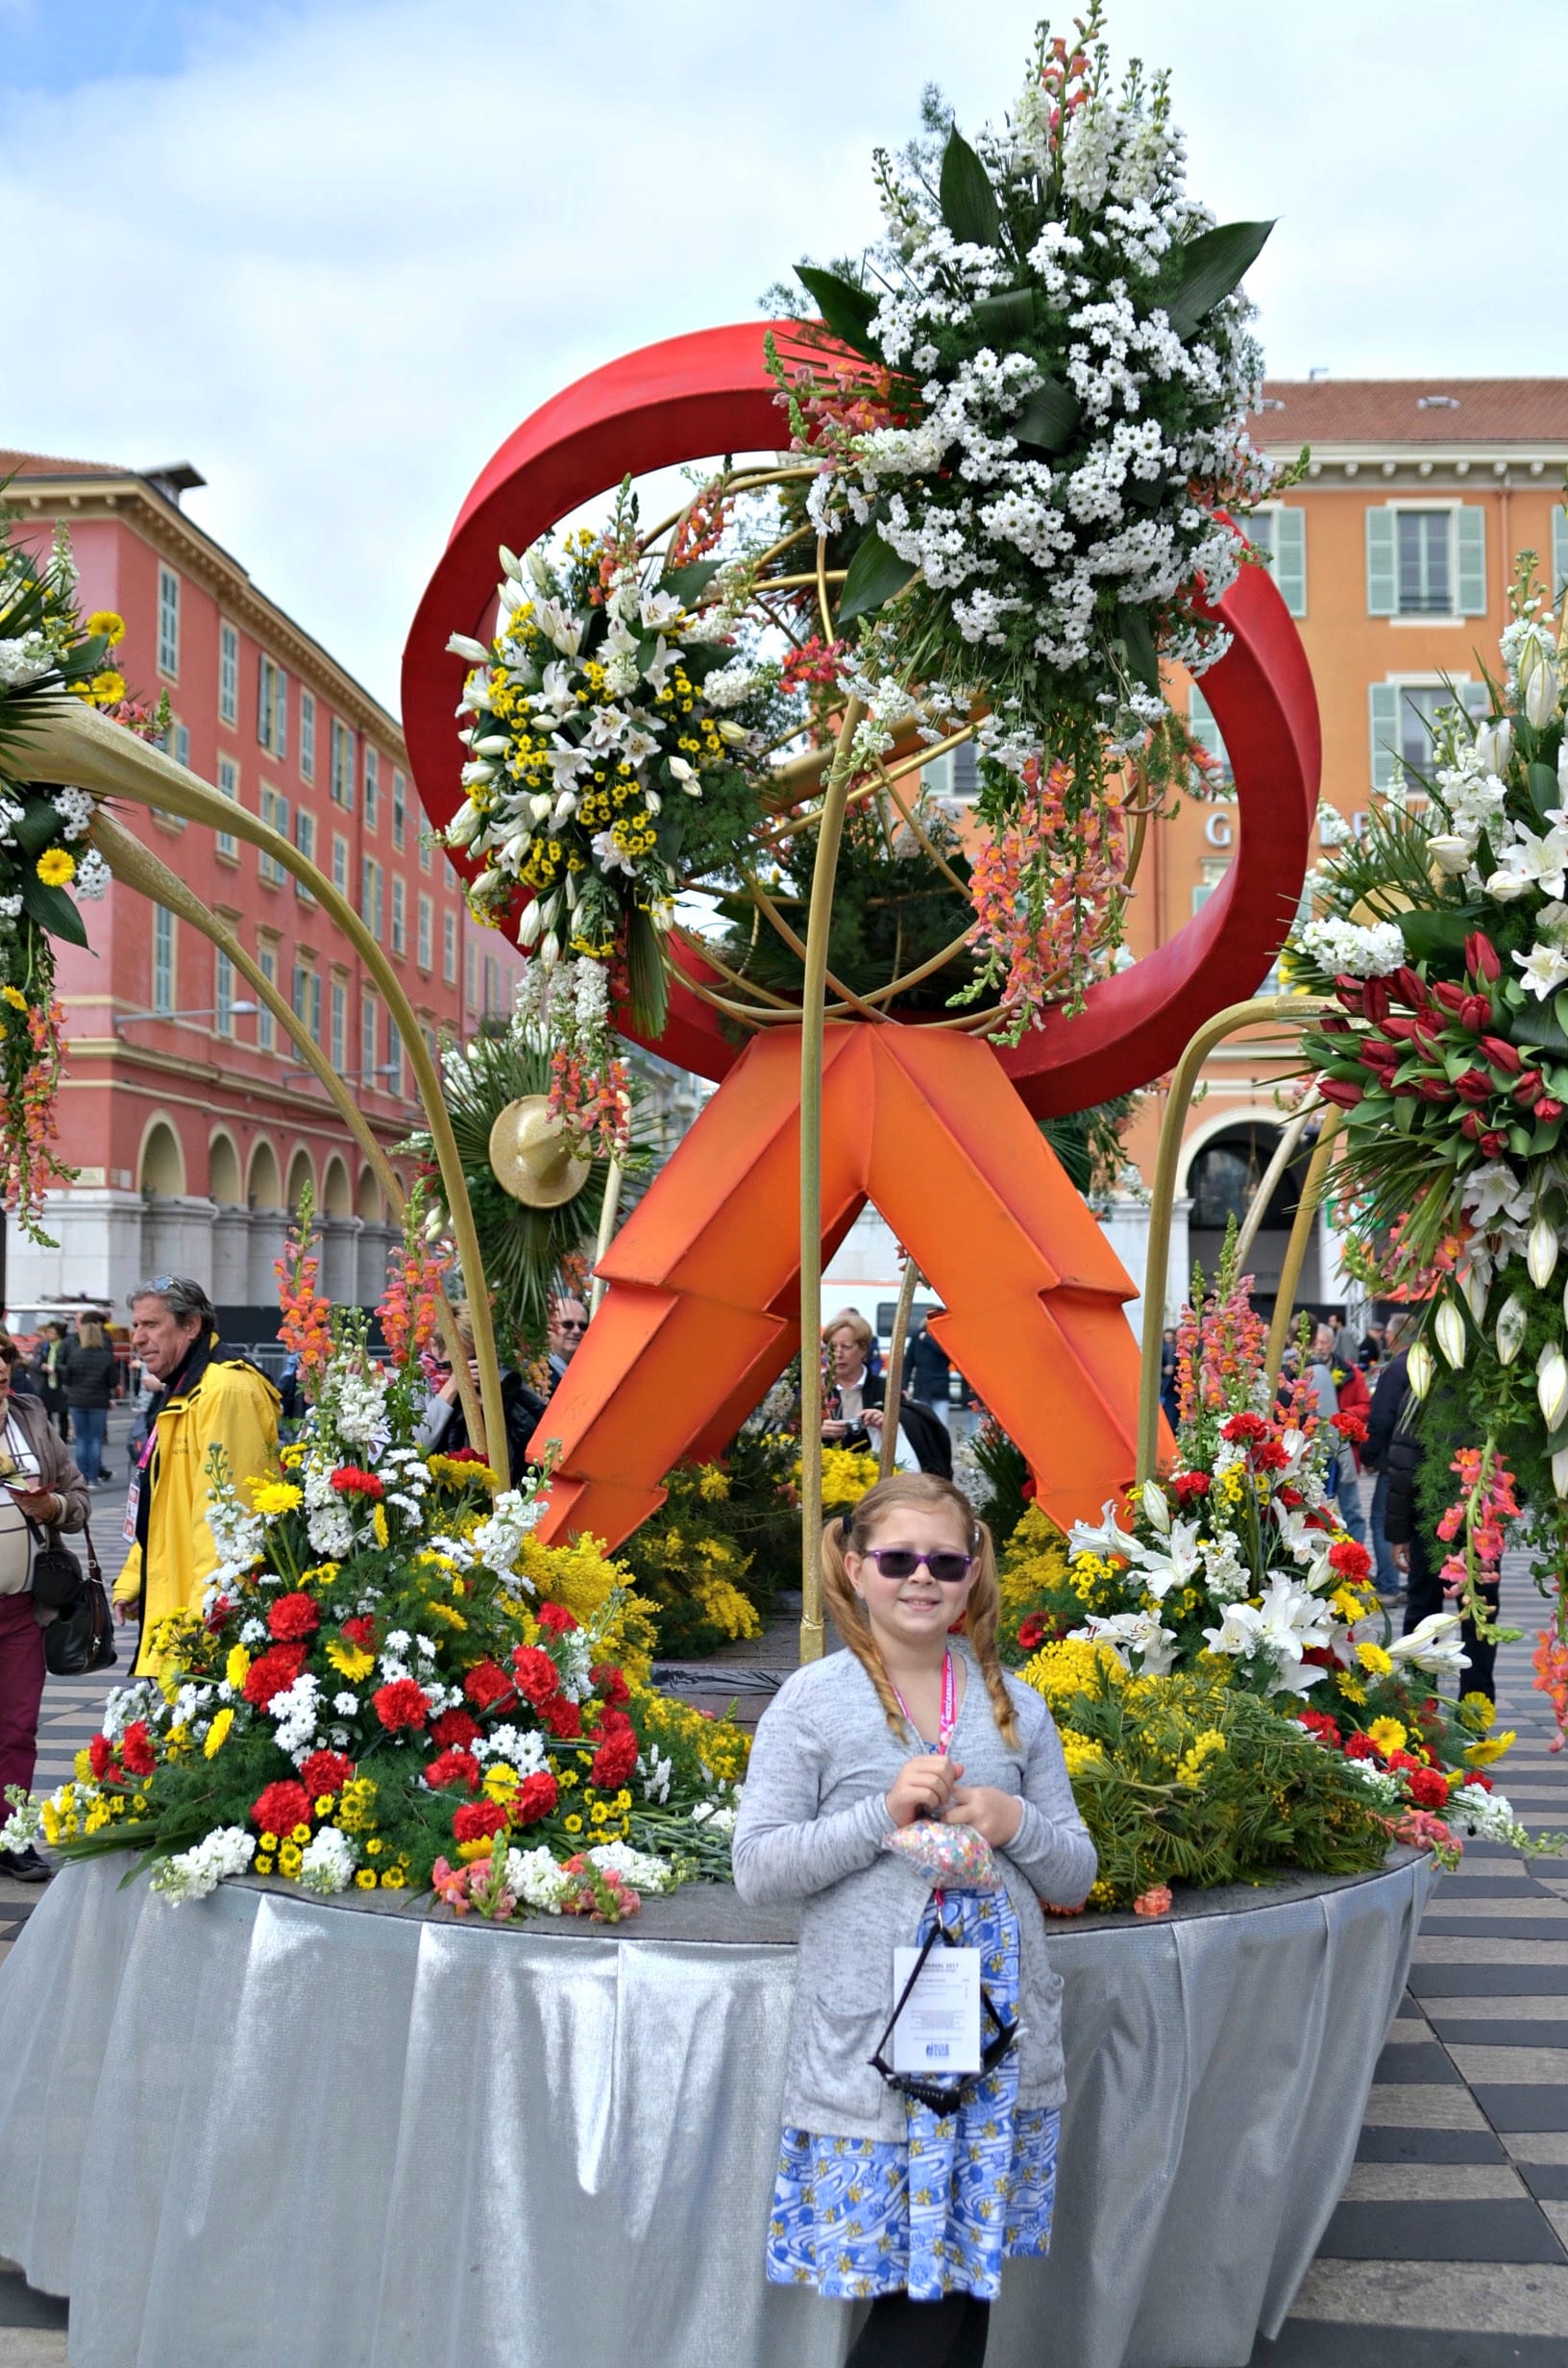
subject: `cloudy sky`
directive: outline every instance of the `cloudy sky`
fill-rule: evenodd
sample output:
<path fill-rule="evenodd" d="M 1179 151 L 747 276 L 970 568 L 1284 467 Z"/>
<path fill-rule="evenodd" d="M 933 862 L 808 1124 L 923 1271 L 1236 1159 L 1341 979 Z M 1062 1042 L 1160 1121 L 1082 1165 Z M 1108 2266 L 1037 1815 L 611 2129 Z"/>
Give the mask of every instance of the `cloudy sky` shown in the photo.
<path fill-rule="evenodd" d="M 802 254 L 850 251 L 873 233 L 870 151 L 908 136 L 923 81 L 940 81 L 967 125 L 1006 109 L 1019 77 L 1035 10 L 998 0 L 515 0 L 505 9 L 444 0 L 0 0 L 0 203 L 7 228 L 7 389 L 0 444 L 144 466 L 188 457 L 210 481 L 188 506 L 268 591 L 393 705 L 407 620 L 470 481 L 517 420 L 573 377 L 643 341 L 753 312 L 758 292 Z M 1115 49 L 1172 65 L 1192 185 L 1223 217 L 1278 215 L 1279 229 L 1251 284 L 1276 375 L 1568 374 L 1568 252 L 1557 232 L 1568 30 L 1564 0 L 1113 0 Z"/>

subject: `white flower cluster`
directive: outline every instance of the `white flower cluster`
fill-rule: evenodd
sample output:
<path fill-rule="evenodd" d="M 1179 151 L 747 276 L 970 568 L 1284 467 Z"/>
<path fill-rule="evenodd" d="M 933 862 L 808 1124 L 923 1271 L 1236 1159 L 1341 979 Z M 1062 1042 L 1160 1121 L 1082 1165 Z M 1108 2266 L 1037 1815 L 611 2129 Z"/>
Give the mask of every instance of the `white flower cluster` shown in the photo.
<path fill-rule="evenodd" d="M 661 1805 L 668 1800 L 674 1770 L 673 1757 L 660 1754 L 656 1745 L 650 1745 L 646 1755 L 640 1756 L 636 1764 L 636 1770 L 641 1779 L 645 1799 Z"/>
<path fill-rule="evenodd" d="M 1359 978 L 1390 975 L 1408 960 L 1404 939 L 1397 924 L 1376 923 L 1365 925 L 1332 917 L 1312 920 L 1300 930 L 1297 941 L 1303 952 L 1332 974 L 1345 974 Z"/>
<path fill-rule="evenodd" d="M 319 1828 L 302 1854 L 299 1882 L 307 1889 L 329 1896 L 343 1891 L 352 1881 L 355 1865 L 355 1851 L 348 1837 L 335 1826 L 325 1824 Z"/>
<path fill-rule="evenodd" d="M 208 1896 L 226 1878 L 246 1873 L 257 1851 L 256 1838 L 239 1826 L 216 1829 L 191 1849 L 158 1862 L 151 1876 L 151 1887 L 173 1904 Z"/>
<path fill-rule="evenodd" d="M 930 177 L 914 162 L 883 168 L 888 240 L 876 259 L 886 284 L 870 333 L 888 366 L 918 381 L 920 410 L 909 424 L 877 428 L 844 440 L 813 490 L 810 511 L 820 530 L 876 515 L 884 541 L 943 593 L 960 638 L 977 648 L 1026 648 L 1057 671 L 1091 665 L 1102 681 L 1114 741 L 1134 745 L 1165 709 L 1105 648 L 1106 603 L 1158 612 L 1172 654 L 1197 672 L 1223 653 L 1224 636 L 1198 622 L 1190 595 L 1198 578 L 1213 602 L 1237 580 L 1241 543 L 1192 492 L 1196 484 L 1261 493 L 1271 473 L 1250 445 L 1244 421 L 1261 392 L 1262 367 L 1243 297 L 1228 295 L 1194 335 L 1177 333 L 1155 276 L 1171 250 L 1213 221 L 1184 193 L 1181 136 L 1130 86 L 1124 102 L 1099 95 L 1071 116 L 1065 137 L 1062 186 L 1075 224 L 1044 219 L 1023 264 L 998 245 L 963 242 L 941 217 Z M 976 145 L 1008 223 L 1038 210 L 1055 130 L 1032 81 L 1007 131 L 982 133 Z M 1019 417 L 1047 383 L 1077 399 L 1080 422 L 1060 451 L 1019 436 Z M 1021 273 L 1034 312 L 1014 297 Z"/>
<path fill-rule="evenodd" d="M 527 1851 L 508 1848 L 505 1864 L 505 1888 L 523 1904 L 543 1912 L 559 1915 L 562 1912 L 562 1902 L 573 1883 L 547 1847 L 540 1846 Z"/>
<path fill-rule="evenodd" d="M 490 1516 L 474 1531 L 471 1542 L 476 1560 L 491 1569 L 511 1592 L 535 1592 L 532 1583 L 514 1567 L 524 1540 L 543 1515 L 543 1500 L 535 1492 L 507 1490 L 496 1495 Z"/>
<path fill-rule="evenodd" d="M 623 1840 L 593 1846 L 584 1854 L 588 1862 L 644 1896 L 657 1895 L 674 1887 L 673 1870 L 656 1857 L 634 1850 Z"/>
<path fill-rule="evenodd" d="M 1478 1838 L 1527 1850 L 1531 1847 L 1531 1838 L 1504 1794 L 1469 1781 L 1451 1796 L 1443 1814 L 1451 1828 Z"/>

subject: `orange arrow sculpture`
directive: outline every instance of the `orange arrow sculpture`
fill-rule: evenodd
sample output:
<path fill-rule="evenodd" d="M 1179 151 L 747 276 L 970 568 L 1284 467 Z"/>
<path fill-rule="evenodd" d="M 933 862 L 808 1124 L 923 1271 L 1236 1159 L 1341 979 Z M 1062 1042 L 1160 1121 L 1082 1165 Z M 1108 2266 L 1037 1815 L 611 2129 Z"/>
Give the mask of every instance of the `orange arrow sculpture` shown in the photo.
<path fill-rule="evenodd" d="M 930 1321 L 933 1333 L 1026 1456 L 1044 1510 L 1066 1525 L 1124 1488 L 1134 1474 L 1139 1350 L 1122 1310 L 1136 1288 L 1022 1104 L 992 1048 L 970 1036 L 859 1023 L 826 1029 L 822 1120 L 822 1229 L 828 1255 L 870 1197 L 947 1309 Z M 800 1034 L 787 1028 L 753 1041 L 623 1229 L 599 1270 L 613 1286 L 534 1434 L 534 1454 L 554 1443 L 558 1465 L 539 1535 L 550 1542 L 587 1531 L 615 1546 L 663 1501 L 662 1476 L 679 1460 L 719 1450 L 798 1347 Z"/>

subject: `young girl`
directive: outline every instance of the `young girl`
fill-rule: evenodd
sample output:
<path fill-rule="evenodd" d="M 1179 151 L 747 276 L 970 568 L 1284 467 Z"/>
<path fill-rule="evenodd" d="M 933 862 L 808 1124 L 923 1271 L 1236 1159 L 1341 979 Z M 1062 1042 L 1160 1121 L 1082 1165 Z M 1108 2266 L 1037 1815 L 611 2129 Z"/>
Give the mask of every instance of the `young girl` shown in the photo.
<path fill-rule="evenodd" d="M 1076 1906 L 1095 1877 L 1095 1852 L 1073 1801 L 1055 1727 L 1041 1698 L 1002 1672 L 994 1650 L 999 1600 L 991 1537 L 957 1488 L 932 1474 L 911 1473 L 884 1479 L 822 1539 L 824 1599 L 847 1649 L 801 1668 L 783 1687 L 758 1727 L 733 1845 L 736 1888 L 747 1902 L 803 1905 L 781 2154 L 767 2250 L 767 2277 L 844 2299 L 875 2298 L 849 2368 L 979 2368 L 1004 2255 L 1043 2254 L 1048 2246 L 1063 2075 L 1058 1978 L 1048 1966 L 1040 1899 Z M 940 2111 L 891 2083 L 870 2063 L 894 2005 L 894 1950 L 925 1940 L 940 1911 L 952 1937 L 978 1952 L 985 1995 L 1002 2023 L 1017 2019 L 1018 2039 L 985 2077 L 935 2083 L 956 2100 Z M 973 1827 L 992 1845 L 1001 1887 L 932 1891 L 928 1877 L 883 1840 L 919 1818 Z"/>

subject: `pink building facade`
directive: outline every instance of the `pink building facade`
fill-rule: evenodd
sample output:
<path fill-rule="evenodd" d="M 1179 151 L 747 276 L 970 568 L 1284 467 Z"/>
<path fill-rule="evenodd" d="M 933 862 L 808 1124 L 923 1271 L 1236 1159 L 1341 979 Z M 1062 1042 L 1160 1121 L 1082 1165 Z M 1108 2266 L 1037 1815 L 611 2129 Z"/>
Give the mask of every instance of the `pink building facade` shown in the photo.
<path fill-rule="evenodd" d="M 61 1246 L 42 1249 L 10 1229 L 4 1296 L 9 1306 L 83 1293 L 118 1306 L 140 1276 L 180 1270 L 205 1281 L 234 1337 L 265 1337 L 275 1320 L 274 1261 L 306 1181 L 324 1218 L 323 1284 L 334 1299 L 374 1301 L 396 1231 L 366 1161 L 283 1034 L 207 937 L 115 884 L 84 909 L 91 950 L 60 949 L 59 982 L 71 1049 L 61 1102 L 63 1147 L 79 1180 L 52 1196 L 45 1221 Z M 117 609 L 128 625 L 118 660 L 135 694 L 171 703 L 170 753 L 248 811 L 283 831 L 354 903 L 387 954 L 431 1048 L 508 1011 L 521 957 L 501 936 L 474 925 L 442 851 L 429 845 L 398 723 L 254 584 L 242 567 L 182 511 L 180 494 L 201 481 L 184 468 L 151 475 L 25 455 L 0 455 L 25 541 L 44 546 L 58 521 L 69 530 L 85 610 Z M 388 1151 L 420 1122 L 407 1049 L 350 944 L 290 875 L 235 837 L 129 808 L 119 818 L 230 925 L 306 1024 Z"/>

